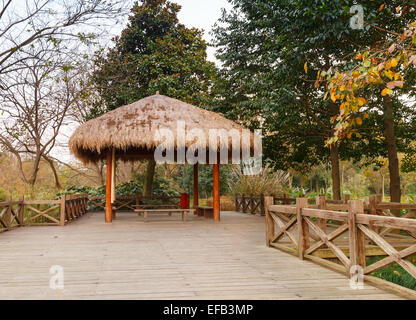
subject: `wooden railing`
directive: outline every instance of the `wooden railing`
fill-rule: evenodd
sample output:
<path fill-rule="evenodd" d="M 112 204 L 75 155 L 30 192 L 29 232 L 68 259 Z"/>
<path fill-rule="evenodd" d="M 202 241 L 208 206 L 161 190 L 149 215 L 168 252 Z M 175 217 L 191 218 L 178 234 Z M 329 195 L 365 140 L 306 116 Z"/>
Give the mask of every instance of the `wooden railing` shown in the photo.
<path fill-rule="evenodd" d="M 60 199 L 56 200 L 25 200 L 23 197 L 18 200 L 14 200 L 7 198 L 5 202 L 0 202 L 0 232 L 8 231 L 20 226 L 65 225 L 79 218 L 89 211 L 102 210 L 105 208 L 105 197 L 93 197 L 89 198 L 87 194 L 80 194 L 78 195 L 62 195 Z M 118 196 L 115 205 L 115 210 L 118 211 L 128 210 L 133 212 L 135 208 L 134 205 L 145 204 L 158 204 L 179 206 L 180 197 L 157 196 L 147 197 L 137 195 L 135 196 Z"/>
<path fill-rule="evenodd" d="M 295 255 L 302 259 L 308 259 L 341 272 L 353 279 L 358 279 L 357 275 L 361 272 L 362 279 L 395 291 L 412 298 L 416 298 L 416 292 L 373 276 L 372 273 L 391 264 L 398 264 L 416 279 L 416 266 L 406 258 L 416 254 L 416 220 L 412 218 L 416 212 L 416 204 L 384 203 L 379 202 L 376 197 L 371 197 L 364 202 L 358 200 L 350 201 L 346 204 L 338 204 L 326 205 L 320 204 L 310 206 L 306 198 L 298 198 L 295 205 L 275 205 L 273 197 L 265 197 L 266 227 L 266 245 Z M 388 210 L 410 210 L 404 217 L 395 217 Z M 381 260 L 367 266 L 367 257 L 384 256 Z"/>
<path fill-rule="evenodd" d="M 235 196 L 235 207 L 237 212 L 265 215 L 264 200 L 265 196 L 248 196 L 244 194 L 240 196 Z M 325 200 L 325 196 L 320 196 L 315 199 L 308 199 L 309 203 L 333 204 L 346 204 L 350 197 L 349 195 L 344 195 L 344 200 Z M 280 204 L 287 205 L 296 203 L 296 198 L 291 198 L 286 194 L 279 196 L 273 196 L 273 204 Z"/>
<path fill-rule="evenodd" d="M 180 197 L 176 196 L 155 196 L 147 197 L 139 195 L 133 195 L 129 196 L 117 196 L 114 205 L 114 211 L 134 211 L 136 206 L 140 204 L 152 204 L 159 203 L 165 205 L 174 205 L 179 207 Z M 105 208 L 105 197 L 89 197 L 88 210 L 90 211 L 103 211 Z"/>
<path fill-rule="evenodd" d="M 13 201 L 7 197 L 5 202 L 0 202 L 0 233 L 15 228 L 24 224 L 23 202 L 23 198 L 18 201 Z"/>
<path fill-rule="evenodd" d="M 15 201 L 8 198 L 4 202 L 0 202 L 0 232 L 7 231 L 20 226 L 39 225 L 60 225 L 62 226 L 84 215 L 87 211 L 88 195 L 64 195 L 58 200 L 26 200 L 23 198 Z"/>
<path fill-rule="evenodd" d="M 259 214 L 263 215 L 265 214 L 264 207 L 264 196 L 249 196 L 244 195 L 240 196 L 235 196 L 235 207 L 237 212 L 249 213 L 254 214 Z"/>
<path fill-rule="evenodd" d="M 79 195 L 63 195 L 60 200 L 60 219 L 59 223 L 61 226 L 71 222 L 79 218 L 88 212 L 88 203 L 89 199 L 87 194 L 81 194 Z"/>

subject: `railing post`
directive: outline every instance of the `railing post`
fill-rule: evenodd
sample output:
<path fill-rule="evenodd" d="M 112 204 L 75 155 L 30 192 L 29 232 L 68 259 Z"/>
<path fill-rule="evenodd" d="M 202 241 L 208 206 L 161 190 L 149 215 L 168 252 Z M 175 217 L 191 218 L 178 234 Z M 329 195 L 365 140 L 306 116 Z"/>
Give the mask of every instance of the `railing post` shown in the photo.
<path fill-rule="evenodd" d="M 284 198 L 282 202 L 283 205 L 285 205 L 289 204 L 288 200 L 285 200 L 288 198 L 288 194 L 284 193 L 286 194 L 283 194 L 283 198 Z"/>
<path fill-rule="evenodd" d="M 373 214 L 374 215 L 376 214 L 376 210 L 377 196 L 370 196 L 368 199 L 368 206 L 369 214 Z"/>
<path fill-rule="evenodd" d="M 60 226 L 64 226 L 65 225 L 66 211 L 66 195 L 62 195 L 60 201 Z"/>
<path fill-rule="evenodd" d="M 365 269 L 366 264 L 365 241 L 364 233 L 357 227 L 356 218 L 356 214 L 364 214 L 364 206 L 362 201 L 356 200 L 350 200 L 348 203 L 348 210 L 349 216 L 348 220 L 349 228 L 349 241 L 350 261 L 350 265 L 349 276 L 352 277 L 358 272 L 359 268 Z"/>
<path fill-rule="evenodd" d="M 245 199 L 246 199 L 244 194 L 242 194 L 242 212 L 245 213 L 246 213 L 246 203 Z"/>
<path fill-rule="evenodd" d="M 269 210 L 269 206 L 273 205 L 273 197 L 265 197 L 264 200 L 265 215 L 266 227 L 266 246 L 270 248 L 270 243 L 275 233 L 274 226 L 274 221 L 270 214 Z"/>
<path fill-rule="evenodd" d="M 376 195 L 372 195 L 374 196 L 367 197 L 365 198 L 365 202 L 368 208 L 368 213 L 372 215 L 376 215 L 377 213 L 377 211 L 376 206 L 379 201 L 378 200 L 378 196 Z M 379 228 L 374 226 L 370 226 L 370 228 L 374 231 L 378 233 L 379 232 Z"/>
<path fill-rule="evenodd" d="M 87 212 L 87 210 L 88 196 L 89 195 L 85 194 L 84 193 L 83 198 L 84 214 L 88 213 Z"/>
<path fill-rule="evenodd" d="M 7 196 L 6 196 L 5 200 L 7 204 L 7 208 L 6 212 L 4 216 L 4 221 L 8 230 L 10 230 L 11 226 L 11 213 L 12 207 L 11 203 L 12 199 L 9 195 Z"/>
<path fill-rule="evenodd" d="M 303 260 L 304 258 L 304 252 L 308 249 L 310 245 L 309 238 L 309 227 L 305 221 L 304 220 L 302 214 L 302 209 L 308 207 L 308 199 L 306 198 L 297 198 L 296 201 L 296 210 L 298 229 L 298 254 L 299 258 Z"/>
<path fill-rule="evenodd" d="M 251 214 L 255 214 L 255 209 L 254 211 L 255 205 L 255 197 L 252 195 L 251 194 L 249 202 L 250 206 L 250 212 Z"/>
<path fill-rule="evenodd" d="M 325 210 L 326 208 L 326 200 L 325 195 L 318 195 L 316 198 L 316 204 L 318 207 L 318 209 Z M 325 219 L 318 219 L 318 224 L 321 229 L 326 233 L 327 225 L 327 220 Z"/>
<path fill-rule="evenodd" d="M 85 205 L 84 207 L 85 196 L 86 195 L 82 194 L 80 196 L 80 208 L 81 216 L 85 214 Z"/>
<path fill-rule="evenodd" d="M 344 197 L 343 201 L 344 199 L 344 204 L 348 204 L 348 202 L 350 199 L 350 195 L 348 194 L 344 194 L 343 198 Z"/>
<path fill-rule="evenodd" d="M 85 213 L 89 212 L 88 211 L 88 206 L 89 198 L 88 194 L 85 194 Z"/>
<path fill-rule="evenodd" d="M 264 201 L 265 197 L 262 193 L 260 196 L 260 213 L 261 215 L 265 215 L 265 209 L 264 205 L 265 207 Z"/>
<path fill-rule="evenodd" d="M 18 222 L 20 226 L 24 226 L 24 211 L 25 205 L 24 200 L 24 196 L 21 196 L 19 200 L 20 201 L 20 205 L 18 213 Z"/>

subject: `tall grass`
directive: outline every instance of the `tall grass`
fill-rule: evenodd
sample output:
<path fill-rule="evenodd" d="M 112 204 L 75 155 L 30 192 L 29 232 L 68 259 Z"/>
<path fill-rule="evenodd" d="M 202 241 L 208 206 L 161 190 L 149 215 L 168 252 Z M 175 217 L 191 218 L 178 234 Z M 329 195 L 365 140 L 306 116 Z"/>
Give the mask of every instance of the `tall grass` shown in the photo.
<path fill-rule="evenodd" d="M 280 170 L 276 171 L 269 167 L 267 164 L 258 175 L 244 175 L 241 168 L 236 168 L 232 170 L 228 184 L 230 191 L 233 195 L 241 195 L 241 194 L 257 196 L 262 195 L 276 195 L 282 193 L 283 187 L 287 184 L 290 174 Z"/>

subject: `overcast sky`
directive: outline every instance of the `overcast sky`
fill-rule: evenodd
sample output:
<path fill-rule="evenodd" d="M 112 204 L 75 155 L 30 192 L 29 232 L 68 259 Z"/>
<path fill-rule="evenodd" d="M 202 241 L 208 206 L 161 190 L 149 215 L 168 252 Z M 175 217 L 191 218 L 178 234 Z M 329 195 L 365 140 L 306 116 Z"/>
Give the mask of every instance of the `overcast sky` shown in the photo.
<path fill-rule="evenodd" d="M 181 5 L 182 9 L 179 14 L 179 18 L 180 22 L 184 24 L 188 27 L 196 27 L 200 29 L 204 29 L 204 39 L 210 42 L 211 38 L 208 32 L 212 30 L 212 27 L 221 16 L 221 9 L 224 8 L 230 10 L 232 6 L 228 2 L 227 0 L 176 0 L 175 2 Z M 208 59 L 215 62 L 214 52 L 215 54 L 215 48 L 208 48 Z"/>

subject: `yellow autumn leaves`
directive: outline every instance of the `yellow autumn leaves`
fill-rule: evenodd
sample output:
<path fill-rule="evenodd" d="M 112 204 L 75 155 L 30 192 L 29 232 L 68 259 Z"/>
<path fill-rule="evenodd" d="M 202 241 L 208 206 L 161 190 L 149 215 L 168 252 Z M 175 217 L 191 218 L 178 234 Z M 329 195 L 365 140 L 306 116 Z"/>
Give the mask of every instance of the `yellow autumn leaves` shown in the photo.
<path fill-rule="evenodd" d="M 329 139 L 329 144 L 334 143 L 344 138 L 359 137 L 358 130 L 353 126 L 362 126 L 363 120 L 369 117 L 367 113 L 364 113 L 362 107 L 366 106 L 368 102 L 364 97 L 356 96 L 360 89 L 364 88 L 370 85 L 377 86 L 384 85 L 385 87 L 380 94 L 383 96 L 392 95 L 395 88 L 402 88 L 404 83 L 404 78 L 397 70 L 404 61 L 402 54 L 395 54 L 396 46 L 390 46 L 388 50 L 380 56 L 372 55 L 370 51 L 360 52 L 353 58 L 361 63 L 353 71 L 339 72 L 324 72 L 318 73 L 318 82 L 322 80 L 326 80 L 328 91 L 330 98 L 333 103 L 340 103 L 338 115 L 331 118 L 331 121 L 337 123 L 334 130 L 334 139 Z M 321 73 L 326 75 L 326 79 L 321 78 Z"/>
<path fill-rule="evenodd" d="M 388 88 L 384 88 L 381 93 L 382 96 L 392 95 L 393 91 L 393 90 Z"/>
<path fill-rule="evenodd" d="M 395 58 L 392 59 L 385 64 L 385 69 L 390 70 L 392 68 L 394 68 L 398 66 L 398 60 Z"/>
<path fill-rule="evenodd" d="M 326 84 L 326 92 L 324 97 L 325 101 L 329 96 L 332 103 L 339 103 L 339 113 L 331 117 L 331 121 L 335 123 L 333 136 L 327 140 L 327 146 L 336 143 L 345 138 L 359 137 L 358 128 L 369 115 L 365 112 L 368 102 L 364 97 L 358 96 L 364 94 L 368 88 L 380 89 L 380 94 L 384 97 L 393 95 L 396 89 L 404 87 L 404 73 L 410 66 L 416 66 L 416 20 L 408 25 L 401 34 L 393 34 L 397 37 L 391 37 L 383 44 L 379 43 L 375 44 L 368 50 L 359 52 L 354 56 L 355 65 L 352 69 L 346 70 L 342 68 L 349 68 L 345 65 L 338 68 L 332 67 L 327 70 L 320 70 L 315 85 L 318 89 L 321 83 Z M 395 11 L 403 13 L 405 10 L 398 6 Z M 384 2 L 380 7 L 381 12 L 384 8 Z M 307 70 L 307 64 L 305 64 L 305 73 Z"/>

